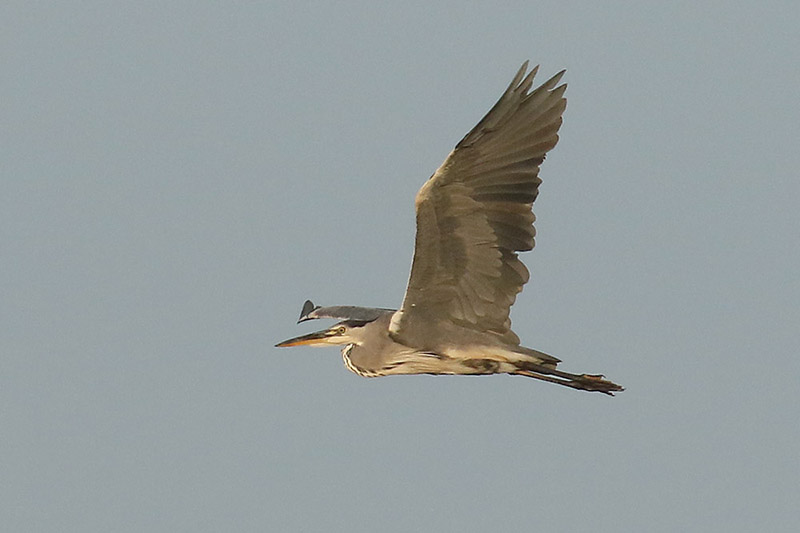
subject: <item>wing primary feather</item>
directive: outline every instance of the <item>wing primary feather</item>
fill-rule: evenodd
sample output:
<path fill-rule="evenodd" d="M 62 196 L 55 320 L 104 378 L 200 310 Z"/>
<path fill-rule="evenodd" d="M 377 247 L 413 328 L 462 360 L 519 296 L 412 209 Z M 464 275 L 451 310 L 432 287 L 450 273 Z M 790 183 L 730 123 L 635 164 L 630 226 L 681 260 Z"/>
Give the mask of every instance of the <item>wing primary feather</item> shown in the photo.
<path fill-rule="evenodd" d="M 392 334 L 400 341 L 428 327 L 432 321 L 448 321 L 456 326 L 494 334 L 505 342 L 518 344 L 519 338 L 510 330 L 509 309 L 531 275 L 516 253 L 532 249 L 535 244 L 534 216 L 530 208 L 538 195 L 539 169 L 547 152 L 556 145 L 566 103 L 566 84 L 559 85 L 565 71 L 559 72 L 532 90 L 538 66 L 527 72 L 527 60 L 494 105 L 460 141 L 416 196 L 417 230 L 411 273 L 399 319 L 392 322 Z"/>

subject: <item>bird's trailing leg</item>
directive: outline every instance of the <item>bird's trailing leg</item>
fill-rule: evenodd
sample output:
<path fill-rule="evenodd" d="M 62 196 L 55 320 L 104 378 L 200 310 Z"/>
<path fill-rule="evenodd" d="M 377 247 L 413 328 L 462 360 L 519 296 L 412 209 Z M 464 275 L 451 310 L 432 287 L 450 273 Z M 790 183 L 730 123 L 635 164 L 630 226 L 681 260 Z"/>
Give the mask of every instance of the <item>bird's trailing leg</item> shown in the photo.
<path fill-rule="evenodd" d="M 581 390 L 599 392 L 613 396 L 613 392 L 620 392 L 624 390 L 621 386 L 607 380 L 601 375 L 582 374 L 578 375 L 560 371 L 550 367 L 536 364 L 522 364 L 513 374 L 525 376 Z"/>

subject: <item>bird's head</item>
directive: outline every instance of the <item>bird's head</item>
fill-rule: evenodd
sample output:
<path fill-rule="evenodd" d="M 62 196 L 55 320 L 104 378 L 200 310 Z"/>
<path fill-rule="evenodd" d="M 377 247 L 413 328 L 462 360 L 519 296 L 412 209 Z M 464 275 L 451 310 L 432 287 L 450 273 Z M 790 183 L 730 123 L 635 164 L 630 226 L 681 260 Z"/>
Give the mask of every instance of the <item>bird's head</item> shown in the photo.
<path fill-rule="evenodd" d="M 370 321 L 346 320 L 336 324 L 329 328 L 283 341 L 275 345 L 276 347 L 309 346 L 319 346 L 353 344 L 361 344 L 366 332 L 368 325 L 373 322 Z"/>

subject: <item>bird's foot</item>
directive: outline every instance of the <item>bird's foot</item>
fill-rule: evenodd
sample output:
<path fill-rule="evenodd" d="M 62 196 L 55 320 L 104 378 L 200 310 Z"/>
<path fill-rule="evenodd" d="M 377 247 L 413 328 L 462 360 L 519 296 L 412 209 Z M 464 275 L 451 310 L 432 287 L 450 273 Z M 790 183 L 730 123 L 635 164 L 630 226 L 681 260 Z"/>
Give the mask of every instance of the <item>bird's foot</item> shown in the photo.
<path fill-rule="evenodd" d="M 587 387 L 583 390 L 588 390 L 600 392 L 613 396 L 613 392 L 620 392 L 624 390 L 624 388 L 608 380 L 604 379 L 604 375 L 598 374 L 595 375 L 591 374 L 580 374 L 580 381 Z"/>

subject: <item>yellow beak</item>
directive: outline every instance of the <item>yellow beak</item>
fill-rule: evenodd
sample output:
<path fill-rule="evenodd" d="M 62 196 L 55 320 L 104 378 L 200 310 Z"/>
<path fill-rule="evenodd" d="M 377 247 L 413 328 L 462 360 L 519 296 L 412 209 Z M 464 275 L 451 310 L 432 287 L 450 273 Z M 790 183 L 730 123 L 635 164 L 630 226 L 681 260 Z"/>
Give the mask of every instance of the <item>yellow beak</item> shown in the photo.
<path fill-rule="evenodd" d="M 277 347 L 288 347 L 306 345 L 323 345 L 330 344 L 326 341 L 332 336 L 336 334 L 329 330 L 324 330 L 312 333 L 286 340 L 275 345 Z"/>

